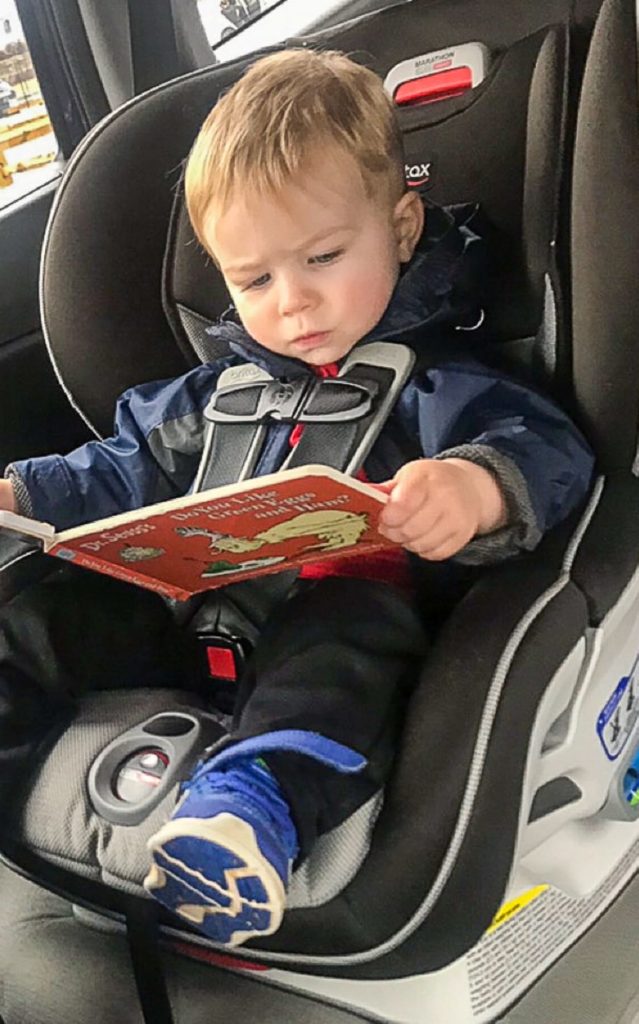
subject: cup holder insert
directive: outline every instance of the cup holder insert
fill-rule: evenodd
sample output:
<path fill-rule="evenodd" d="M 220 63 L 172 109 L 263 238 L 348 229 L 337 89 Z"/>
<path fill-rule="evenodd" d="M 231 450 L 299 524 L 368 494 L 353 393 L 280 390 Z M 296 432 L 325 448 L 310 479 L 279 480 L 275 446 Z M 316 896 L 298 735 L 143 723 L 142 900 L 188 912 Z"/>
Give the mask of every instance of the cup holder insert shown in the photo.
<path fill-rule="evenodd" d="M 146 723 L 143 727 L 143 732 L 147 733 L 154 736 L 182 736 L 187 734 L 196 728 L 197 723 L 191 718 L 185 715 L 170 713 L 155 716 L 152 720 Z"/>

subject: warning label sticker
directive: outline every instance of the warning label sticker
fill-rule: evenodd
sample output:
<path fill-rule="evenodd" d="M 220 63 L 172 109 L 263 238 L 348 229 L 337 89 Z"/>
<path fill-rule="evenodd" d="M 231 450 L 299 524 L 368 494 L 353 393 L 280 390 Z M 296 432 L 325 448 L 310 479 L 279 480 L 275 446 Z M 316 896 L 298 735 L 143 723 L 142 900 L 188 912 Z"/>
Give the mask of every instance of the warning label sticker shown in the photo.
<path fill-rule="evenodd" d="M 542 884 L 526 891 L 503 904 L 495 916 L 491 924 L 485 933 L 489 935 L 495 931 L 502 925 L 509 921 L 546 891 L 550 887 L 546 884 Z"/>
<path fill-rule="evenodd" d="M 625 746 L 639 715 L 639 702 L 637 689 L 638 685 L 636 675 L 639 657 L 635 661 L 628 676 L 622 677 L 608 701 L 598 717 L 596 726 L 597 732 L 607 758 L 611 761 L 617 759 Z"/>

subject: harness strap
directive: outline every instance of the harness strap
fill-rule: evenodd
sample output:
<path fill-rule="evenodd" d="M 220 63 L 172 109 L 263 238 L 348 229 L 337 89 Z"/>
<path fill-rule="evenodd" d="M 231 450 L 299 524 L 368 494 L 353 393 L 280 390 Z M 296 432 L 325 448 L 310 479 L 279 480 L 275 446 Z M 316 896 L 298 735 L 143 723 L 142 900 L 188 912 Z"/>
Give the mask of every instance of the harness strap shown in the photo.
<path fill-rule="evenodd" d="M 204 413 L 209 422 L 202 455 L 193 486 L 193 492 L 216 488 L 248 478 L 252 475 L 263 445 L 267 430 L 267 422 L 252 418 L 259 398 L 258 388 L 274 379 L 268 372 L 252 363 L 238 367 L 229 367 L 219 375 L 216 390 Z M 215 410 L 215 397 L 230 391 L 236 393 L 236 406 L 233 410 L 234 415 L 226 422 L 210 419 Z"/>
<path fill-rule="evenodd" d="M 231 484 L 251 477 L 263 445 L 267 429 L 265 423 L 249 424 L 238 423 L 217 426 L 214 430 L 209 429 L 207 440 L 208 444 L 203 453 L 202 474 L 196 481 L 195 491 L 202 491 Z"/>
<path fill-rule="evenodd" d="M 167 988 L 158 931 L 158 906 L 151 900 L 140 901 L 136 899 L 129 902 L 126 913 L 126 925 L 129 950 L 140 1006 L 145 1024 L 175 1024 Z"/>
<path fill-rule="evenodd" d="M 204 414 L 210 424 L 193 491 L 223 486 L 254 476 L 269 430 L 269 423 L 303 423 L 305 427 L 300 443 L 291 451 L 281 444 L 271 471 L 315 463 L 328 465 L 350 474 L 357 472 L 378 436 L 414 365 L 415 355 L 407 346 L 378 342 L 354 349 L 343 365 L 339 376 L 322 379 L 304 376 L 291 381 L 277 381 L 263 369 L 252 364 L 228 368 L 222 373 Z"/>

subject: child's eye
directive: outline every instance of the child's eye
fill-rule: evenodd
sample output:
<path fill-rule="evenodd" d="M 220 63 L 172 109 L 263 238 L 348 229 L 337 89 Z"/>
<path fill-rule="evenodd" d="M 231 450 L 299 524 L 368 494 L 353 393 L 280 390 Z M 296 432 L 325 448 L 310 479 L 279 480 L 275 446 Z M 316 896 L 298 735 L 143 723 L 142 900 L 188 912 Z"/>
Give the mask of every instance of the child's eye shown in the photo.
<path fill-rule="evenodd" d="M 310 259 L 309 262 L 313 264 L 318 264 L 322 265 L 329 264 L 343 254 L 344 250 L 342 249 L 338 249 L 326 253 L 320 254 Z"/>
<path fill-rule="evenodd" d="M 243 291 L 260 288 L 267 284 L 270 278 L 270 274 L 266 273 L 250 282 L 242 288 Z"/>

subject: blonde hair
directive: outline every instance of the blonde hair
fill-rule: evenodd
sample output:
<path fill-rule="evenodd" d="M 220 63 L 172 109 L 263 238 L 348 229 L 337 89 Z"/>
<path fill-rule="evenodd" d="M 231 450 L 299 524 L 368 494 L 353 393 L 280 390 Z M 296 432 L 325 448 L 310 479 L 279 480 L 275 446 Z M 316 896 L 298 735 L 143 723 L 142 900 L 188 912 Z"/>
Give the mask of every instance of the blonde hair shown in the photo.
<path fill-rule="evenodd" d="M 305 169 L 312 149 L 331 146 L 355 159 L 369 195 L 385 190 L 393 201 L 405 191 L 402 138 L 392 104 L 376 74 L 337 51 L 290 49 L 259 59 L 215 105 L 204 122 L 191 151 L 185 172 L 185 190 L 188 213 L 199 240 L 203 242 L 203 224 L 212 203 L 223 212 L 236 190 L 260 194 L 276 193 Z"/>

